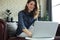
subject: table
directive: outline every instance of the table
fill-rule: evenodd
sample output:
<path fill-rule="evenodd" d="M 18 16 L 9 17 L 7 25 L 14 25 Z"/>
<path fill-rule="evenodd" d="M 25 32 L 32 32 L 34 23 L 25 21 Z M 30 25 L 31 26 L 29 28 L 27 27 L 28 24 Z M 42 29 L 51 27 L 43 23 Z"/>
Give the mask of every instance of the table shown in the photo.
<path fill-rule="evenodd" d="M 27 37 L 24 39 L 31 40 L 54 40 L 54 38 L 31 38 Z"/>

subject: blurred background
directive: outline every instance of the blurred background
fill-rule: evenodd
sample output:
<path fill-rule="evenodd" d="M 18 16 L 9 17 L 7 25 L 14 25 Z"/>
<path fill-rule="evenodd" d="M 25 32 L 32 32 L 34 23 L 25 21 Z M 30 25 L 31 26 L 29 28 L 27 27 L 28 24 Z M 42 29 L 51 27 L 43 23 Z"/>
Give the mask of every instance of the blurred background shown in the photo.
<path fill-rule="evenodd" d="M 27 0 L 0 0 L 0 18 L 5 19 L 5 20 L 8 19 L 7 17 L 11 18 L 9 19 L 10 21 L 10 19 L 14 21 L 18 21 L 18 12 L 24 9 L 24 8 L 26 4 Z M 40 21 L 51 21 L 52 20 L 51 17 L 51 0 L 37 0 L 38 7 L 39 11 L 39 16 L 37 20 Z"/>

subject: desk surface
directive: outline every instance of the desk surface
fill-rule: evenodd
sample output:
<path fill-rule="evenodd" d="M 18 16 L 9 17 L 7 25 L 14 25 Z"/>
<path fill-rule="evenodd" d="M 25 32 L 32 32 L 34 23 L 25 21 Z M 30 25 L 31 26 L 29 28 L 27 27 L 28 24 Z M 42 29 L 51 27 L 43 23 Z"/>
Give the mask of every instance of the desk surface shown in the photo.
<path fill-rule="evenodd" d="M 25 39 L 30 40 L 54 40 L 54 38 L 33 38 L 25 37 Z"/>

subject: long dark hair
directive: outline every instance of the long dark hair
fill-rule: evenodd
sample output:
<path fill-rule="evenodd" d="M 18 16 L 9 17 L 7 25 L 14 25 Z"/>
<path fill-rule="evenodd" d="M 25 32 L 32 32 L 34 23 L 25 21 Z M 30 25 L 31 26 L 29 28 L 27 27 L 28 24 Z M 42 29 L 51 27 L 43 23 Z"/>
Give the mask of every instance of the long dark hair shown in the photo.
<path fill-rule="evenodd" d="M 28 0 L 24 10 L 26 12 L 28 12 L 28 9 L 27 4 L 31 2 L 32 1 L 36 2 L 35 3 L 35 7 L 32 12 L 32 14 L 34 17 L 37 13 L 36 12 L 38 8 L 37 5 L 37 1 L 35 0 Z"/>

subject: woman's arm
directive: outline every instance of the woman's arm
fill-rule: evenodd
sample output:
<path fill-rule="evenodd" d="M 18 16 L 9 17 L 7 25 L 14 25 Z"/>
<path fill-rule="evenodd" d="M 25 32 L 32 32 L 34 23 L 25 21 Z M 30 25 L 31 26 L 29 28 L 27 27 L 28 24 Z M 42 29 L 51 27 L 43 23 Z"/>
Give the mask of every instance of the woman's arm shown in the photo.
<path fill-rule="evenodd" d="M 18 15 L 18 22 L 23 32 L 27 34 L 28 36 L 32 36 L 32 34 L 25 26 L 23 19 L 23 13 L 21 11 Z"/>
<path fill-rule="evenodd" d="M 25 28 L 24 30 L 23 28 L 23 32 L 24 32 L 29 36 L 30 36 L 31 38 L 32 34 L 29 30 Z"/>

